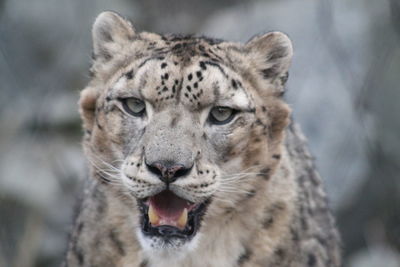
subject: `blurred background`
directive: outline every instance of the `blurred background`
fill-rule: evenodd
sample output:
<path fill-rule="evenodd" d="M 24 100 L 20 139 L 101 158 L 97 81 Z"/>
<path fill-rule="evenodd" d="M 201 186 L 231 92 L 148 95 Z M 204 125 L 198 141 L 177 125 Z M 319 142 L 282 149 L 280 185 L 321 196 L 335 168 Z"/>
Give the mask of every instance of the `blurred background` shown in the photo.
<path fill-rule="evenodd" d="M 112 1 L 104 0 L 0 0 L 0 267 L 36 267 L 59 266 L 65 251 L 77 197 L 82 189 L 82 182 L 87 172 L 86 164 L 80 145 L 81 131 L 77 105 L 79 91 L 88 83 L 91 51 L 91 26 L 97 14 L 104 10 L 114 10 L 130 18 L 138 30 L 203 34 L 235 41 L 246 41 L 253 35 L 264 31 L 279 30 L 288 34 L 294 42 L 295 54 L 288 84 L 287 100 L 294 109 L 294 117 L 302 126 L 319 170 L 324 180 L 342 237 L 345 267 L 400 267 L 400 261 L 400 46 L 400 0 L 218 0 L 116 0 Z"/>

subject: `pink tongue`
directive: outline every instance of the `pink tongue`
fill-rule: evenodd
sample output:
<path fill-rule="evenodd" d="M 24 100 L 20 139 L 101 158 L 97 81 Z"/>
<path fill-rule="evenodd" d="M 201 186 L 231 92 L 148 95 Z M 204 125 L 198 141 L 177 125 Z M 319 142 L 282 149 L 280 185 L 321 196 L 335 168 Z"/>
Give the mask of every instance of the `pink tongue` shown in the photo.
<path fill-rule="evenodd" d="M 177 196 L 170 191 L 164 191 L 150 198 L 150 203 L 156 211 L 157 215 L 162 218 L 171 219 L 177 220 L 180 216 L 185 208 L 189 209 L 191 205 L 188 201 L 181 198 Z"/>

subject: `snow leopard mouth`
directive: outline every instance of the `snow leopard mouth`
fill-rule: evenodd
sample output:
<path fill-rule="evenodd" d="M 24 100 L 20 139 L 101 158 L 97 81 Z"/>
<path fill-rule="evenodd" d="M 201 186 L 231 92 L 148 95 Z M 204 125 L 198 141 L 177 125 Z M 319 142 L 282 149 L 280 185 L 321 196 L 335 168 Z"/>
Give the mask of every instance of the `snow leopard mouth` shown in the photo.
<path fill-rule="evenodd" d="M 165 190 L 160 193 L 155 195 L 138 201 L 141 214 L 141 229 L 144 235 L 152 237 L 161 237 L 164 239 L 176 238 L 185 239 L 190 239 L 194 237 L 200 227 L 202 218 L 210 201 L 208 200 L 198 204 L 193 203 L 176 195 L 172 192 L 168 190 Z"/>

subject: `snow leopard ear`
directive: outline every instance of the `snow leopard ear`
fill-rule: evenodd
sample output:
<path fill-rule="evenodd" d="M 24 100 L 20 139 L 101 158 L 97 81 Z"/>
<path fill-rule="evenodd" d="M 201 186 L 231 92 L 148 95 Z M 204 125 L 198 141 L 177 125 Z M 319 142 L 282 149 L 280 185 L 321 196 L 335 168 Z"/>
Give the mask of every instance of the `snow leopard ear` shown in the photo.
<path fill-rule="evenodd" d="M 99 96 L 99 90 L 96 88 L 89 86 L 82 90 L 81 92 L 79 102 L 79 110 L 83 123 L 84 130 L 87 132 L 92 130 L 94 122 L 95 122 L 95 115 L 96 103 L 97 99 Z"/>
<path fill-rule="evenodd" d="M 93 56 L 95 60 L 100 59 L 107 61 L 113 58 L 114 54 L 121 50 L 122 47 L 132 40 L 135 34 L 135 31 L 131 23 L 116 13 L 110 11 L 106 11 L 98 15 L 95 21 L 92 29 L 93 47 Z"/>
<path fill-rule="evenodd" d="M 246 43 L 245 48 L 253 63 L 256 67 L 263 78 L 269 80 L 274 84 L 277 80 L 283 86 L 288 77 L 288 71 L 293 54 L 292 44 L 288 36 L 280 32 L 272 32 L 254 37 Z"/>

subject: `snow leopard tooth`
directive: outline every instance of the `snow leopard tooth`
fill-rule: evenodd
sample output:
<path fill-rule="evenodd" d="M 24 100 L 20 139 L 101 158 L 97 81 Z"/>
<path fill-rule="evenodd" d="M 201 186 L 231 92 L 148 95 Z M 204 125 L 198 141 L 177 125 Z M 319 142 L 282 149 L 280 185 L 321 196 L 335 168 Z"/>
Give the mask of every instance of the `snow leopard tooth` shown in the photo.
<path fill-rule="evenodd" d="M 184 229 L 187 223 L 188 219 L 188 212 L 187 208 L 184 208 L 184 209 L 177 222 L 178 227 L 182 229 Z"/>
<path fill-rule="evenodd" d="M 152 205 L 150 205 L 148 211 L 148 215 L 151 225 L 156 226 L 154 225 L 158 225 L 160 219 L 158 215 L 156 213 Z"/>

